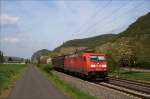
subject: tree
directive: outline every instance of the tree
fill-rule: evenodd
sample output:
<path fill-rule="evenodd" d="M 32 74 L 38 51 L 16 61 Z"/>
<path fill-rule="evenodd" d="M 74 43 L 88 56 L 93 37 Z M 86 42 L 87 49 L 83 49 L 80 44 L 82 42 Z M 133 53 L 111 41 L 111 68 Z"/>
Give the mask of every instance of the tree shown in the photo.
<path fill-rule="evenodd" d="M 109 72 L 114 72 L 115 70 L 119 68 L 119 66 L 112 56 L 112 52 L 110 51 L 108 51 L 106 55 L 108 57 L 106 58 L 108 63 L 108 66 L 109 70 L 108 68 Z"/>
<path fill-rule="evenodd" d="M 9 62 L 13 61 L 13 60 L 10 56 L 8 59 Z"/>
<path fill-rule="evenodd" d="M 25 59 L 25 62 L 26 64 L 31 63 L 30 59 Z"/>
<path fill-rule="evenodd" d="M 5 59 L 4 58 L 3 53 L 4 52 L 0 51 L 0 63 L 3 63 Z"/>

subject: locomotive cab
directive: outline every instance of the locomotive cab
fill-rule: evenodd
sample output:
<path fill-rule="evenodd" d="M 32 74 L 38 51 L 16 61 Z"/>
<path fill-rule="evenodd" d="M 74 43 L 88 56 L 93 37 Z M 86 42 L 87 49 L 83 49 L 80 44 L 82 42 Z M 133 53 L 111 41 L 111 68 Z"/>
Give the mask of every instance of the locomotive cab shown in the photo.
<path fill-rule="evenodd" d="M 92 53 L 94 54 L 90 53 L 85 53 L 83 56 L 84 64 L 86 72 L 86 75 L 91 78 L 103 78 L 107 77 L 107 64 L 106 59 L 104 54 L 98 54 Z"/>

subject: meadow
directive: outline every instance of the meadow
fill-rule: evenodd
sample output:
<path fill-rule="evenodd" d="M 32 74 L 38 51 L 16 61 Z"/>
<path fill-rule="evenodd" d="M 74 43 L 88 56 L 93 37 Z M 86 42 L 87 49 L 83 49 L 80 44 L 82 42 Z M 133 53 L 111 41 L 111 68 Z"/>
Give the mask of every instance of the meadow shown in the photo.
<path fill-rule="evenodd" d="M 22 73 L 25 69 L 27 67 L 26 64 L 0 64 L 0 98 L 5 97 L 2 95 L 6 93 L 5 92 L 6 90 L 10 90 L 12 86 L 14 86 L 15 83 L 17 79 Z"/>
<path fill-rule="evenodd" d="M 145 82 L 149 82 L 150 84 L 150 72 L 145 72 L 131 71 L 125 70 L 121 68 L 119 69 L 117 71 L 117 69 L 113 71 L 108 73 L 109 76 L 116 76 L 127 79 L 132 80 L 136 80 Z"/>

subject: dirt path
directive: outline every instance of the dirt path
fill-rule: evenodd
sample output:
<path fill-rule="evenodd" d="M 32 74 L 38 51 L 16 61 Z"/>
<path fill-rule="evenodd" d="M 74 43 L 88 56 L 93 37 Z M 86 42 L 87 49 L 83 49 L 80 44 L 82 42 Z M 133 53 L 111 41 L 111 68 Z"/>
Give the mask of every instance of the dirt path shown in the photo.
<path fill-rule="evenodd" d="M 144 69 L 132 68 L 132 71 L 142 72 L 146 72 L 150 73 L 150 69 Z M 129 70 L 129 68 L 128 68 L 124 68 L 122 69 Z"/>
<path fill-rule="evenodd" d="M 28 68 L 22 76 L 17 82 L 15 87 L 14 88 L 11 92 L 8 98 L 9 99 L 68 99 L 68 97 L 66 96 L 53 86 L 50 81 L 49 81 L 37 70 L 31 65 L 29 65 Z"/>

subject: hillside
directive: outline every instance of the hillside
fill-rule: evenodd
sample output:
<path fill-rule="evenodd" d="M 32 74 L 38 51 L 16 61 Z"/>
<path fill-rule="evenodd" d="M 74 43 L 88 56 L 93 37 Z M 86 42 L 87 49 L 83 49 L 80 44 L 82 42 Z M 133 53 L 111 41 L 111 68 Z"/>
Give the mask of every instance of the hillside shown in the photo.
<path fill-rule="evenodd" d="M 150 43 L 150 13 L 149 13 L 144 16 L 140 17 L 136 22 L 130 25 L 128 29 L 123 32 L 119 34 L 118 33 L 118 37 L 114 42 L 110 42 L 103 45 L 95 48 L 97 52 L 102 52 L 111 54 L 111 55 L 116 62 L 122 61 L 125 60 L 124 64 L 131 65 L 133 64 L 139 66 L 143 67 L 150 68 Z"/>
<path fill-rule="evenodd" d="M 126 61 L 121 63 L 126 63 L 126 65 L 131 65 L 135 64 L 141 66 L 148 66 L 146 67 L 150 68 L 150 43 L 150 13 L 147 14 L 137 19 L 137 21 L 130 25 L 126 30 L 122 32 L 117 35 L 111 34 L 107 34 L 89 38 L 72 40 L 65 42 L 65 43 L 54 50 L 55 51 L 63 53 L 62 51 L 63 51 L 70 48 L 74 49 L 79 47 L 83 47 L 93 49 L 97 52 L 102 52 L 110 55 L 107 56 L 111 56 L 116 63 L 118 63 L 121 61 Z"/>
<path fill-rule="evenodd" d="M 147 68 L 150 68 L 150 24 L 150 13 L 147 14 L 137 19 L 137 21 L 132 24 L 124 31 L 118 34 L 106 34 L 98 36 L 88 38 L 71 40 L 64 43 L 60 46 L 55 49 L 54 49 L 53 53 L 50 51 L 45 49 L 38 51 L 32 55 L 32 61 L 39 61 L 37 60 L 41 57 L 39 56 L 48 56 L 46 55 L 53 56 L 67 54 L 69 54 L 77 51 L 81 51 L 92 50 L 99 53 L 103 53 L 107 54 L 107 57 L 109 65 L 114 65 L 131 66 L 135 66 Z"/>
<path fill-rule="evenodd" d="M 146 35 L 149 35 L 150 31 L 150 27 L 149 29 L 150 25 L 150 11 L 149 13 L 139 18 L 138 19 L 135 23 L 131 24 L 128 29 L 118 35 L 122 36 L 133 37 L 133 36 L 137 38 L 142 37 Z"/>
<path fill-rule="evenodd" d="M 54 51 L 61 51 L 61 49 L 68 48 L 92 48 L 98 46 L 99 46 L 108 42 L 114 41 L 117 37 L 117 35 L 113 34 L 106 34 L 98 36 L 88 38 L 80 39 L 71 40 L 66 42 L 62 45 L 56 48 Z"/>

